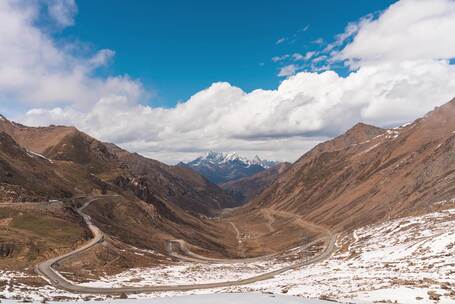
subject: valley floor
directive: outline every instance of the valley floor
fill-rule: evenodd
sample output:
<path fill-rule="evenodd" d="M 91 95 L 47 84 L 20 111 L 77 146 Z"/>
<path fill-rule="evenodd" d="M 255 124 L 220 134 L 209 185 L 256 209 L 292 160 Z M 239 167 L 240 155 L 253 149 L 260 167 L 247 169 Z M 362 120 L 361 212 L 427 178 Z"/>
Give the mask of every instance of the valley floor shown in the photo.
<path fill-rule="evenodd" d="M 356 303 L 394 303 L 455 303 L 455 208 L 421 216 L 391 220 L 382 224 L 368 226 L 355 230 L 352 234 L 340 236 L 337 241 L 337 250 L 330 259 L 320 263 L 287 272 L 277 276 L 273 279 L 244 286 L 186 292 L 159 293 L 151 295 L 131 295 L 130 298 L 143 298 L 198 294 L 253 292 L 293 295 L 303 298 L 314 298 Z M 114 276 L 106 276 L 97 281 L 83 284 L 90 286 L 151 285 L 164 285 L 169 284 L 215 282 L 239 279 L 288 265 L 290 261 L 281 257 L 248 264 L 199 264 L 183 262 L 175 265 L 157 268 L 132 269 Z M 76 299 L 80 297 L 45 286 L 30 287 L 34 279 L 18 273 L 0 271 L 0 295 L 7 298 L 42 300 L 43 296 L 48 299 Z M 293 250 L 293 257 L 298 258 L 300 248 Z M 272 303 L 298 303 L 287 300 Z M 181 303 L 196 303 L 189 300 Z M 93 300 L 101 297 L 88 297 Z"/>

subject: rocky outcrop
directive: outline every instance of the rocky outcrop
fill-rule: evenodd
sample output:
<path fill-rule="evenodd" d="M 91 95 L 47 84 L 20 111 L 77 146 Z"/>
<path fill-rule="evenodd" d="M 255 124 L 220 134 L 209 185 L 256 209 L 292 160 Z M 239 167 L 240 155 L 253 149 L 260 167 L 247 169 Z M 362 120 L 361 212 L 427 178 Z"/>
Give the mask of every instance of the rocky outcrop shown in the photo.
<path fill-rule="evenodd" d="M 8 258 L 13 257 L 16 249 L 16 245 L 14 243 L 8 242 L 0 242 L 0 258 Z"/>

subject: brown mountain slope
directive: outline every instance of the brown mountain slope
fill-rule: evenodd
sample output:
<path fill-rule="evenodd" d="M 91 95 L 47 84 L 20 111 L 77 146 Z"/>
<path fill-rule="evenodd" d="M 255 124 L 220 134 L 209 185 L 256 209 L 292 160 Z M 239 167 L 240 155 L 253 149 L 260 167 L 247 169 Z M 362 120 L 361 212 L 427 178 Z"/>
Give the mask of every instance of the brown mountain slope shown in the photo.
<path fill-rule="evenodd" d="M 10 135 L 19 145 L 28 149 L 36 153 L 42 154 L 51 147 L 56 145 L 62 141 L 64 137 L 69 134 L 77 132 L 76 128 L 70 127 L 60 126 L 38 127 L 34 128 L 25 126 L 8 120 L 5 116 L 0 115 L 0 130 Z"/>
<path fill-rule="evenodd" d="M 24 201 L 43 200 L 55 197 L 71 197 L 73 189 L 70 181 L 62 178 L 54 171 L 55 166 L 52 161 L 26 150 L 18 145 L 8 134 L 0 131 L 0 201 Z"/>
<path fill-rule="evenodd" d="M 0 131 L 6 132 L 22 146 L 31 151 L 38 153 L 56 162 L 60 168 L 67 166 L 77 167 L 85 172 L 81 179 L 94 179 L 95 185 L 99 178 L 98 186 L 103 188 L 103 182 L 124 187 L 131 183 L 140 183 L 142 187 L 146 187 L 149 195 L 164 196 L 166 200 L 190 212 L 212 215 L 225 206 L 231 206 L 234 201 L 217 186 L 212 184 L 196 173 L 186 169 L 168 166 L 157 161 L 145 158 L 137 154 L 130 153 L 112 145 L 103 143 L 72 127 L 56 126 L 34 128 L 21 125 L 7 120 L 3 118 L 0 122 Z M 69 170 L 63 169 L 62 174 Z"/>
<path fill-rule="evenodd" d="M 455 99 L 411 124 L 395 129 L 385 130 L 360 123 L 340 137 L 317 146 L 298 160 L 267 189 L 244 209 L 254 210 L 260 206 L 302 215 L 304 219 L 340 230 L 368 224 L 393 217 L 425 212 L 435 208 L 434 202 L 449 198 L 455 197 Z"/>
<path fill-rule="evenodd" d="M 60 203 L 38 203 L 0 203 L 0 269 L 4 270 L 15 269 L 19 269 L 23 270 L 33 265 L 36 261 L 43 260 L 51 256 L 58 255 L 76 248 L 90 238 L 90 233 L 83 223 L 82 219 L 71 209 L 66 207 Z"/>
<path fill-rule="evenodd" d="M 285 171 L 291 164 L 289 163 L 279 163 L 279 164 L 268 169 L 248 177 L 246 177 L 231 181 L 221 184 L 220 187 L 222 188 L 238 201 L 238 202 L 245 203 L 258 195 L 265 189 L 273 183 L 277 177 Z"/>

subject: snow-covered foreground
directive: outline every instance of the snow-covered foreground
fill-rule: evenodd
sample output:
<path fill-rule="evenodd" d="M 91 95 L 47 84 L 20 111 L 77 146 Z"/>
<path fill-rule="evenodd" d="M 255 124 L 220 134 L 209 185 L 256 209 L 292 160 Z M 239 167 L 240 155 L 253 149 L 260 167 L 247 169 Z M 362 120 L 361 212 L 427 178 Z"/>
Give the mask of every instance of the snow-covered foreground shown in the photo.
<path fill-rule="evenodd" d="M 430 299 L 440 299 L 438 303 L 455 303 L 455 209 L 420 216 L 394 220 L 375 226 L 369 226 L 356 230 L 351 236 L 346 236 L 338 241 L 338 250 L 331 259 L 319 264 L 286 273 L 272 280 L 255 284 L 248 287 L 256 290 L 265 290 L 275 292 L 287 290 L 287 294 L 328 298 L 358 303 L 366 303 L 378 301 L 405 303 L 436 303 Z"/>
<path fill-rule="evenodd" d="M 137 268 L 112 276 L 101 277 L 99 281 L 79 284 L 91 287 L 110 287 L 133 286 L 137 287 L 155 285 L 171 285 L 211 283 L 226 281 L 234 281 L 243 279 L 263 273 L 275 270 L 286 266 L 289 263 L 283 263 L 272 260 L 270 261 L 259 262 L 244 264 L 240 263 L 236 264 L 202 264 L 187 262 L 183 262 L 170 267 L 166 266 L 150 268 Z"/>
<path fill-rule="evenodd" d="M 270 280 L 243 286 L 219 289 L 130 296 L 136 298 L 143 298 L 197 294 L 248 292 L 255 291 L 299 296 L 300 301 L 304 298 L 334 299 L 341 302 L 364 303 L 382 302 L 413 303 L 455 303 L 455 208 L 418 217 L 412 217 L 394 220 L 378 225 L 367 226 L 339 238 L 337 244 L 338 249 L 330 259 L 318 264 L 287 272 Z M 216 265 L 184 263 L 158 268 L 133 269 L 115 276 L 106 277 L 84 285 L 97 286 L 122 286 L 160 285 L 189 284 L 235 280 L 285 266 L 285 262 L 270 260 L 251 264 Z M 37 300 L 42 297 L 53 298 L 57 295 L 75 298 L 77 296 L 58 291 L 50 287 L 30 288 L 26 291 L 22 290 L 20 285 L 11 286 L 7 285 L 1 294 L 9 298 L 28 296 Z M 17 275 L 0 271 L 0 281 Z M 293 298 L 272 303 L 307 303 L 305 302 L 290 302 Z M 155 303 L 181 303 L 172 301 Z M 228 303 L 243 303 L 236 300 Z M 187 303 L 193 303 L 188 299 Z"/>
<path fill-rule="evenodd" d="M 239 294 L 231 293 L 230 294 L 224 293 L 214 294 L 196 295 L 169 297 L 149 299 L 121 300 L 115 300 L 113 304 L 215 304 L 213 303 L 220 304 L 330 304 L 330 302 L 320 300 L 304 299 L 296 297 L 288 296 L 253 293 L 243 293 Z M 6 301 L 1 304 L 17 304 L 16 302 L 10 301 Z M 82 303 L 92 304 L 99 303 L 98 301 L 81 302 Z M 58 303 L 50 301 L 49 304 Z"/>

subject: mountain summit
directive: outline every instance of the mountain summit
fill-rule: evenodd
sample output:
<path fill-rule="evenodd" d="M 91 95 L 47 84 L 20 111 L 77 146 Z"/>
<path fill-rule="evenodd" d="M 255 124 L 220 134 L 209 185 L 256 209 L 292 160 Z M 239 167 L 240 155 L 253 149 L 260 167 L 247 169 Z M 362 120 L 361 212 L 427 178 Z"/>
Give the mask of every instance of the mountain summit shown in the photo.
<path fill-rule="evenodd" d="M 192 161 L 187 163 L 179 163 L 179 166 L 189 167 L 204 176 L 210 181 L 218 184 L 250 176 L 275 166 L 278 162 L 266 160 L 263 160 L 256 155 L 252 160 L 241 156 L 234 152 L 228 153 L 210 151 L 203 156 L 199 157 Z"/>

